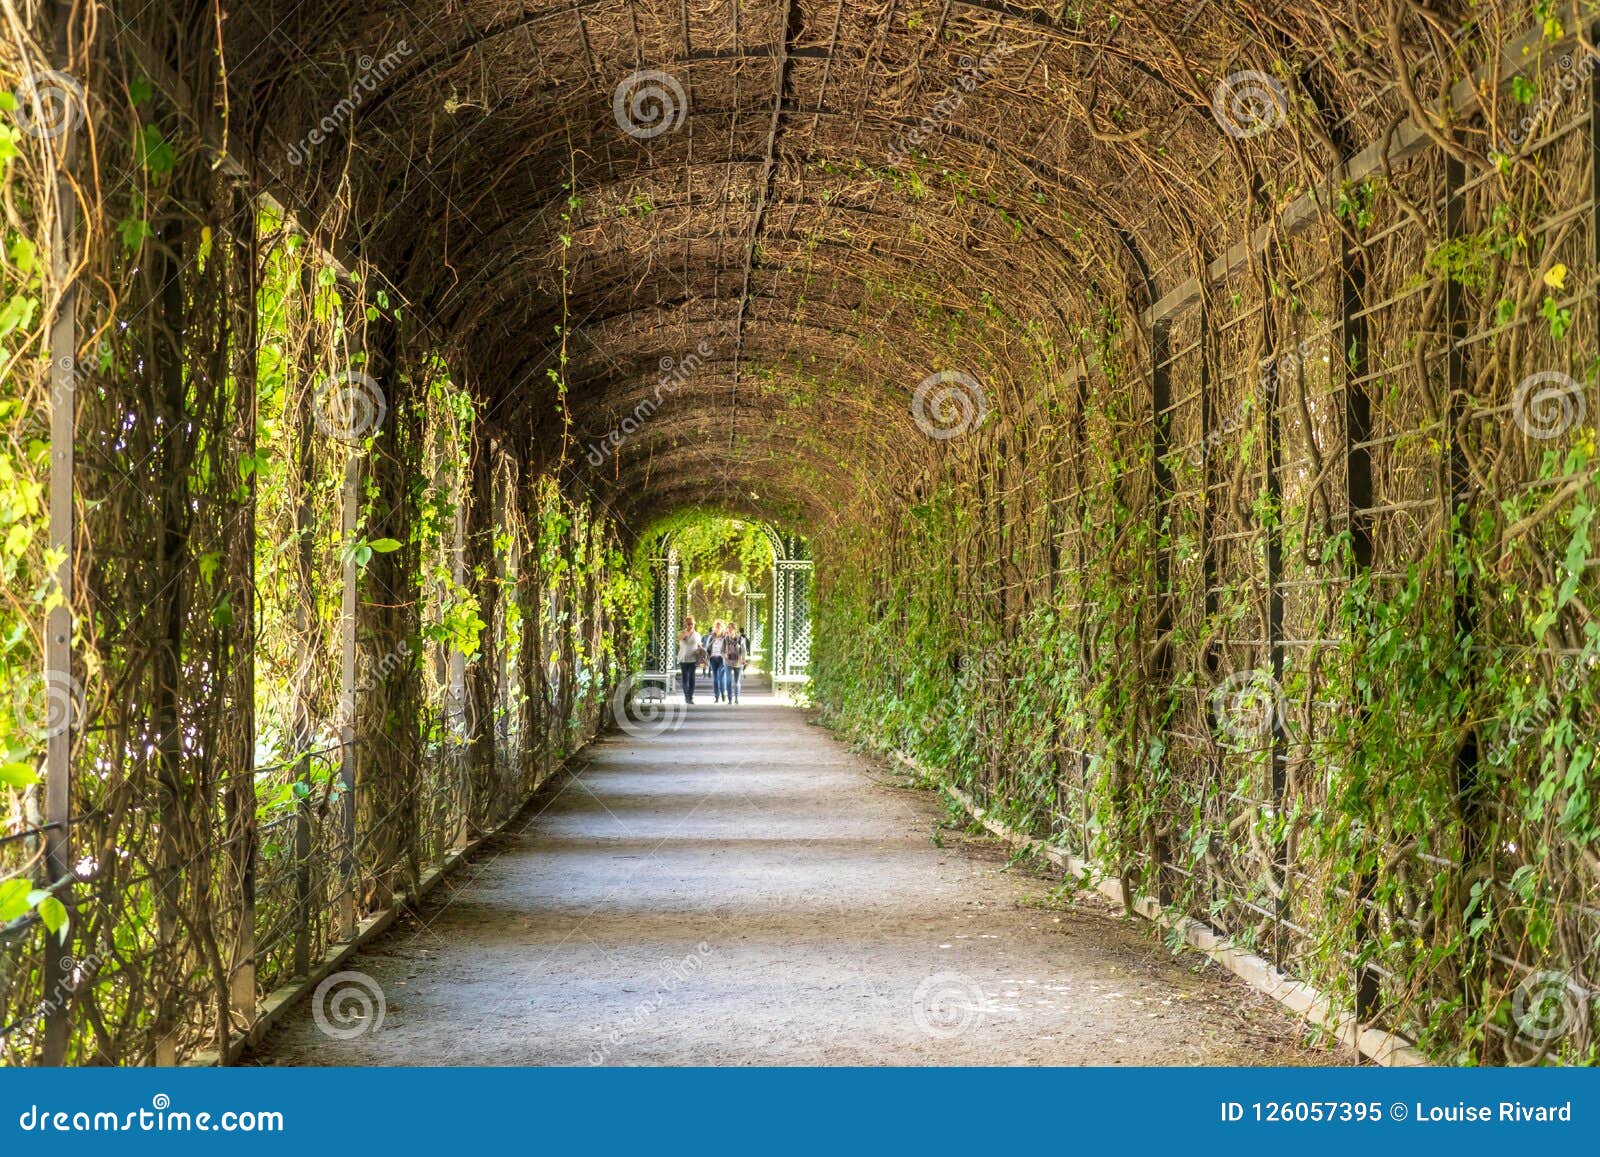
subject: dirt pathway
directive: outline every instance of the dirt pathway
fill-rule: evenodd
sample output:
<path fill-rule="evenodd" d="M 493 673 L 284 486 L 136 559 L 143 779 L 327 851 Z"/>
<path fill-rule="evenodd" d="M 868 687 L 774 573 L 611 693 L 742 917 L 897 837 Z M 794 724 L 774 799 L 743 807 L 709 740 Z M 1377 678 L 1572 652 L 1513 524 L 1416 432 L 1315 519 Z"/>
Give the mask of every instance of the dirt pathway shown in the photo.
<path fill-rule="evenodd" d="M 752 693 L 739 707 L 697 702 L 680 729 L 649 740 L 616 734 L 589 748 L 587 769 L 554 781 L 505 835 L 442 883 L 425 908 L 349 964 L 383 993 L 383 1017 L 340 1021 L 336 986 L 324 1020 L 348 1039 L 330 1037 L 303 1005 L 265 1041 L 253 1060 L 269 1064 L 1336 1064 L 1344 1055 L 1300 1048 L 1301 1027 L 1274 1005 L 1194 955 L 1175 959 L 1153 938 L 1092 896 L 1052 908 L 1049 882 L 1007 870 L 999 848 L 946 830 L 934 841 L 942 809 L 930 793 L 906 789 L 895 775 L 848 751 L 799 711 Z"/>

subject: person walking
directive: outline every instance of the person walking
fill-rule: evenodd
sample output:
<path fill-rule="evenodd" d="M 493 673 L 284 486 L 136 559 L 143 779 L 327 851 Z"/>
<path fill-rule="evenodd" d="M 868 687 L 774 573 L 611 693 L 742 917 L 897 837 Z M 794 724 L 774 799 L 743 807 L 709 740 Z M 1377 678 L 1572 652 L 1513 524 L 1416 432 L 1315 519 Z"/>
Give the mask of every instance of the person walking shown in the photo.
<path fill-rule="evenodd" d="M 692 616 L 685 619 L 685 627 L 678 637 L 678 656 L 682 687 L 685 704 L 693 704 L 696 681 L 696 671 L 705 653 L 702 638 L 695 628 L 695 621 Z"/>
<path fill-rule="evenodd" d="M 748 641 L 743 632 L 730 624 L 724 643 L 723 654 L 725 667 L 726 693 L 729 702 L 735 704 L 740 703 L 740 687 L 743 670 L 747 661 Z"/>
<path fill-rule="evenodd" d="M 726 641 L 726 626 L 719 618 L 714 624 L 712 633 L 706 643 L 706 647 L 714 694 L 714 702 L 722 702 L 726 695 L 726 672 L 724 660 L 724 649 Z"/>

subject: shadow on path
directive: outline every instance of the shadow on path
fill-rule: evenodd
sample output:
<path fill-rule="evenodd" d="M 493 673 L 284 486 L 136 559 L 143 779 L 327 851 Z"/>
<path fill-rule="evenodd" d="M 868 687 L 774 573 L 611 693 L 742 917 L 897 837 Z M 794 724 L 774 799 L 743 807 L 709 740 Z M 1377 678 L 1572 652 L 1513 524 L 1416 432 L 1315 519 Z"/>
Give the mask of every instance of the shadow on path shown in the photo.
<path fill-rule="evenodd" d="M 267 1038 L 252 1060 L 268 1064 L 1298 1064 L 1349 1060 L 1342 1054 L 1300 1048 L 1298 1023 L 1267 1000 L 1193 956 L 1178 958 L 1091 896 L 1062 909 L 1043 903 L 1052 883 L 1004 870 L 1006 858 L 995 846 L 949 833 L 935 846 L 938 801 L 848 750 L 796 709 L 752 687 L 741 706 L 696 702 L 677 729 L 650 739 L 615 733 L 588 748 L 586 770 L 555 779 L 505 835 L 442 883 L 423 909 L 349 964 L 381 987 L 386 1007 L 381 1027 L 337 1040 L 318 1028 L 305 1004 Z"/>

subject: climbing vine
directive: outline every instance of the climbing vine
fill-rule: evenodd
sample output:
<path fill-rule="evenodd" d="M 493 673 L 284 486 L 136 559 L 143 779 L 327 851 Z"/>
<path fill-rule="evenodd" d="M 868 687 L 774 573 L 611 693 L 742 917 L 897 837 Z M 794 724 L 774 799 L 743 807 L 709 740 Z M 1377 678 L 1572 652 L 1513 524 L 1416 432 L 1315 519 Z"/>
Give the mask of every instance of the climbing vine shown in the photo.
<path fill-rule="evenodd" d="M 1203 288 L 1203 301 L 1160 333 L 1089 291 L 1084 322 L 1006 390 L 983 374 L 997 418 L 968 430 L 917 476 L 908 510 L 868 535 L 837 528 L 821 539 L 814 680 L 823 715 L 841 729 L 938 769 L 998 817 L 1118 874 L 1131 890 L 1203 921 L 1443 1061 L 1594 1062 L 1599 1056 L 1592 906 L 1600 888 L 1600 777 L 1594 766 L 1600 632 L 1592 622 L 1596 351 L 1592 297 L 1572 292 L 1581 268 L 1592 279 L 1586 157 L 1548 118 L 1541 148 L 1454 163 L 1438 156 L 1344 186 L 1311 232 L 1274 238 L 1238 276 Z M 974 310 L 925 317 L 952 349 L 1003 348 L 1016 319 Z M 1506 93 L 1508 123 L 1521 108 L 1554 113 L 1563 64 Z"/>

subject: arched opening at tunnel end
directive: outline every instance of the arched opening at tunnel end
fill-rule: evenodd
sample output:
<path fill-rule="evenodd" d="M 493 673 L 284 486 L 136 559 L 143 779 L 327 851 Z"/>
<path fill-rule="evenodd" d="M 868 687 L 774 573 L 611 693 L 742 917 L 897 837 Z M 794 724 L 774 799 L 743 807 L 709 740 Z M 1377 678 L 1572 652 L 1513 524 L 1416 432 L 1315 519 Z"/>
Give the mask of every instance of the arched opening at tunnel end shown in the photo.
<path fill-rule="evenodd" d="M 810 683 L 813 554 L 807 538 L 769 522 L 697 508 L 661 519 L 639 538 L 634 555 L 634 570 L 648 594 L 639 601 L 635 631 L 641 669 L 671 685 L 671 676 L 679 661 L 678 639 L 687 622 L 692 618 L 702 632 L 719 623 L 738 628 L 745 638 L 751 670 L 778 690 L 794 694 Z"/>

